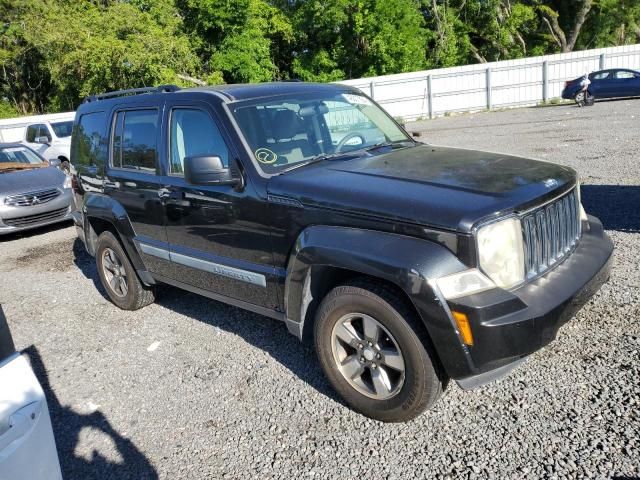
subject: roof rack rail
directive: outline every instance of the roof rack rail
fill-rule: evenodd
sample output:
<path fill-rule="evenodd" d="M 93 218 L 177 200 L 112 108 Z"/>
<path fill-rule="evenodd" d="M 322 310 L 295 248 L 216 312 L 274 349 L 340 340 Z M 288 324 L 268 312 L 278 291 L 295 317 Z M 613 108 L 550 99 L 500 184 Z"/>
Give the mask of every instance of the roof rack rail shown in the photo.
<path fill-rule="evenodd" d="M 84 99 L 83 103 L 87 103 L 117 97 L 150 93 L 161 93 L 174 92 L 180 90 L 180 87 L 173 85 L 161 85 L 156 87 L 146 87 L 122 90 L 115 91 L 89 96 Z"/>

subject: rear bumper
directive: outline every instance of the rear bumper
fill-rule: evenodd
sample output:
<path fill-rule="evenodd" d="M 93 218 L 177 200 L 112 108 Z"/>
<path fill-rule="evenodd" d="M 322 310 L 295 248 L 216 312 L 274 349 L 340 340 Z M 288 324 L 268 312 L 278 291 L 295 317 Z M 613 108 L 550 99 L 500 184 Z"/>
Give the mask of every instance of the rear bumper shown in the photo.
<path fill-rule="evenodd" d="M 63 193 L 51 201 L 40 205 L 15 207 L 3 205 L 0 206 L 0 236 L 16 232 L 23 231 L 69 220 L 71 219 L 71 208 L 73 200 L 71 189 L 61 189 Z"/>
<path fill-rule="evenodd" d="M 613 244 L 603 230 L 602 224 L 594 217 L 589 217 L 589 224 L 585 226 L 578 247 L 564 262 L 545 275 L 511 292 L 496 289 L 450 301 L 449 308 L 466 314 L 470 321 L 475 345 L 466 347 L 468 372 L 456 378 L 463 388 L 471 388 L 495 379 L 497 372 L 507 373 L 513 364 L 545 346 L 555 339 L 559 329 L 588 301 L 609 278 Z"/>

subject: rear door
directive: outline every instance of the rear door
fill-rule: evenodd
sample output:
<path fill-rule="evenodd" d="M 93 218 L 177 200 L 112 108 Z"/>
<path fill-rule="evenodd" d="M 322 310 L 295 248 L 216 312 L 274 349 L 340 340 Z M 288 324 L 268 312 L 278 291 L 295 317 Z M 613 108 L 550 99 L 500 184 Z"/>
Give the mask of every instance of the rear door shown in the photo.
<path fill-rule="evenodd" d="M 591 83 L 588 88 L 589 92 L 595 97 L 604 98 L 609 96 L 609 92 L 611 88 L 611 84 L 613 76 L 611 71 L 602 71 L 593 74 L 590 78 Z"/>
<path fill-rule="evenodd" d="M 104 181 L 104 193 L 123 207 L 135 233 L 134 239 L 143 258 L 146 268 L 153 273 L 164 274 L 168 266 L 168 254 L 157 255 L 156 252 L 168 252 L 168 247 L 164 219 L 164 207 L 161 200 L 162 179 L 159 168 L 162 108 L 162 103 L 145 102 L 145 105 L 127 104 L 115 109 L 112 113 L 109 156 L 109 160 Z"/>
<path fill-rule="evenodd" d="M 191 185 L 185 180 L 183 171 L 184 157 L 192 155 L 217 155 L 228 165 L 237 170 L 237 153 L 216 111 L 206 102 L 184 100 L 178 95 L 166 102 L 164 126 L 165 132 L 166 152 L 164 184 L 167 233 L 172 263 L 172 279 L 221 295 L 271 309 L 277 306 L 277 282 L 273 262 L 266 199 L 260 199 L 251 183 L 240 189 L 230 185 L 208 186 Z"/>
<path fill-rule="evenodd" d="M 0 305 L 0 479 L 62 479 L 51 422 L 44 393 L 38 381 L 25 358 L 16 353 L 4 314 Z"/>

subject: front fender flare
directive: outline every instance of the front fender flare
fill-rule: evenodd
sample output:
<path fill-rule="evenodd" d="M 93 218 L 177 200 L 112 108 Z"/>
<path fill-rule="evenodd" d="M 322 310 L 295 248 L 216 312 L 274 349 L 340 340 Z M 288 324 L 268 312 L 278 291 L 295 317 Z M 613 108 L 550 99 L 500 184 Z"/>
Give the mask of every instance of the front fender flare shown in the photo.
<path fill-rule="evenodd" d="M 313 298 L 314 282 L 322 281 L 321 270 L 326 267 L 338 268 L 381 279 L 391 283 L 402 289 L 412 303 L 422 319 L 445 369 L 453 378 L 460 373 L 467 372 L 470 366 L 468 355 L 458 336 L 449 316 L 431 286 L 429 280 L 468 268 L 450 251 L 441 245 L 425 240 L 391 233 L 343 227 L 313 226 L 304 230 L 297 239 L 288 263 L 285 290 L 285 310 L 289 330 L 300 338 L 309 334 L 312 322 L 310 305 L 322 299 Z"/>

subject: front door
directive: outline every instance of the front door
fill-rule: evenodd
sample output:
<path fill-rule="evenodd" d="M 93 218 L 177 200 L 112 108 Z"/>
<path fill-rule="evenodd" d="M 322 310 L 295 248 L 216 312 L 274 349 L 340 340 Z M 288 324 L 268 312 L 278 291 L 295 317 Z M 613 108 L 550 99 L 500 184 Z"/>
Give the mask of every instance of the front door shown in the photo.
<path fill-rule="evenodd" d="M 243 189 L 228 185 L 212 186 L 191 185 L 184 179 L 184 157 L 195 155 L 217 155 L 239 175 L 237 156 L 214 110 L 206 103 L 182 101 L 167 101 L 164 124 L 167 132 L 165 138 L 167 155 L 165 168 L 164 184 L 166 225 L 172 266 L 172 278 L 195 287 L 256 305 L 273 309 L 277 306 L 276 271 L 273 265 L 266 202 L 259 200 L 253 185 L 246 178 Z"/>

